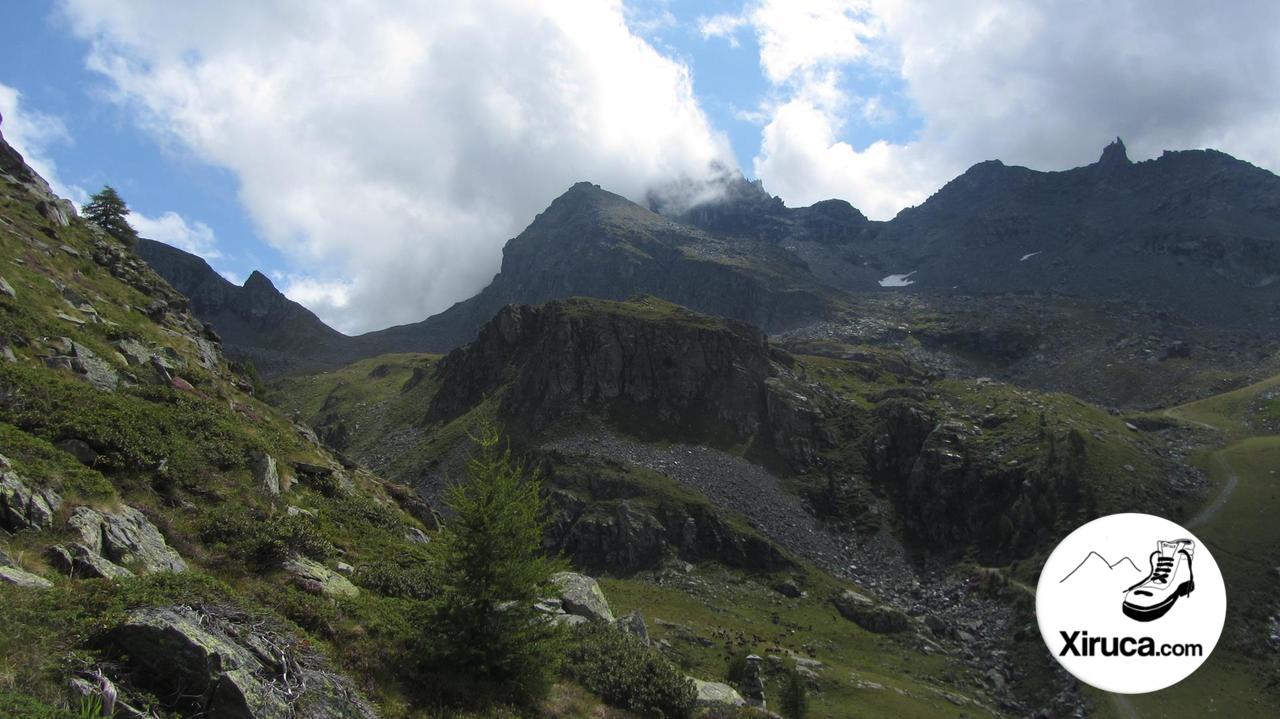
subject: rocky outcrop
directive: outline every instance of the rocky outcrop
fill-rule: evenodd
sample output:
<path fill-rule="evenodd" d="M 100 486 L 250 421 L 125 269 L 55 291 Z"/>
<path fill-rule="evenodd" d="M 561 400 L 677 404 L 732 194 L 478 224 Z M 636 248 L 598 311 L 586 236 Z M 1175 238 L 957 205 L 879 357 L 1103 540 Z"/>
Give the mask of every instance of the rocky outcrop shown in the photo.
<path fill-rule="evenodd" d="M 135 508 L 126 505 L 117 510 L 102 512 L 86 507 L 77 507 L 68 520 L 68 526 L 76 530 L 82 538 L 85 547 L 117 564 L 137 566 L 143 573 L 164 572 L 183 572 L 187 570 L 187 564 L 177 552 L 168 546 L 163 536 L 144 514 Z"/>
<path fill-rule="evenodd" d="M 910 618 L 900 610 L 877 602 L 866 596 L 852 590 L 846 590 L 832 597 L 833 603 L 842 616 L 868 631 L 879 634 L 896 633 L 905 631 L 911 627 Z"/>
<path fill-rule="evenodd" d="M 590 411 L 607 415 L 623 428 L 634 433 L 739 441 L 759 435 L 779 453 L 800 466 L 818 461 L 817 451 L 832 440 L 821 428 L 823 413 L 786 378 L 791 357 L 771 347 L 761 331 L 740 323 L 710 318 L 650 296 L 620 302 L 578 299 L 549 303 L 540 307 L 508 306 L 483 328 L 475 342 L 448 355 L 436 368 L 441 390 L 433 397 L 428 416 L 445 420 L 467 411 L 488 396 L 501 395 L 501 412 L 509 424 L 538 429 L 562 418 Z"/>
<path fill-rule="evenodd" d="M 301 588 L 314 594 L 339 597 L 353 597 L 359 595 L 359 589 L 345 577 L 315 561 L 301 556 L 294 556 L 284 561 L 282 567 Z"/>
<path fill-rule="evenodd" d="M 583 617 L 592 621 L 608 624 L 614 623 L 614 617 L 606 598 L 595 579 L 588 576 L 572 572 L 561 572 L 553 575 L 552 580 L 558 590 L 560 605 L 566 613 Z"/>
<path fill-rule="evenodd" d="M 42 530 L 52 527 L 54 515 L 62 504 L 61 498 L 57 493 L 50 489 L 31 486 L 13 470 L 8 459 L 0 455 L 0 528 L 13 532 L 25 530 Z"/>
<path fill-rule="evenodd" d="M 741 707 L 746 706 L 746 701 L 736 689 L 724 683 L 705 681 L 690 677 L 694 685 L 696 693 L 695 707 L 717 709 Z"/>
<path fill-rule="evenodd" d="M 281 491 L 281 483 L 276 461 L 268 452 L 258 452 L 251 458 L 250 469 L 253 475 L 255 484 L 272 496 L 278 496 Z"/>
<path fill-rule="evenodd" d="M 0 582 L 6 583 L 25 588 L 47 588 L 53 585 L 46 579 L 16 566 L 4 552 L 0 550 Z"/>
<path fill-rule="evenodd" d="M 267 622 L 224 607 L 174 607 L 144 608 L 131 612 L 123 624 L 112 633 L 112 644 L 137 671 L 130 675 L 146 690 L 155 694 L 168 708 L 213 719 L 287 719 L 298 716 L 319 719 L 375 719 L 376 712 L 347 679 L 329 670 L 322 657 L 302 650 L 292 636 Z"/>
<path fill-rule="evenodd" d="M 46 556 L 52 566 L 74 579 L 120 579 L 134 577 L 134 573 L 128 569 L 116 564 L 104 557 L 96 550 L 80 543 L 73 543 L 69 545 L 53 545 L 46 552 Z"/>

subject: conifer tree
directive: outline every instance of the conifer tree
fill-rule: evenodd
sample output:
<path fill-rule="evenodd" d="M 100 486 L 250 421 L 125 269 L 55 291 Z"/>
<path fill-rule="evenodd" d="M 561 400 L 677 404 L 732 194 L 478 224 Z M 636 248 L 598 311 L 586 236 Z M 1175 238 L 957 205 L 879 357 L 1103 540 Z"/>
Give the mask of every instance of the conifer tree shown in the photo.
<path fill-rule="evenodd" d="M 479 698 L 519 706 L 531 706 L 546 695 L 557 674 L 563 653 L 563 638 L 558 628 L 532 607 L 549 592 L 551 575 L 563 567 L 558 560 L 547 557 L 542 548 L 545 512 L 537 474 L 528 477 L 503 444 L 497 427 L 488 420 L 482 421 L 475 438 L 478 447 L 468 463 L 466 481 L 451 487 L 446 501 L 454 514 L 442 530 L 442 590 L 434 605 L 423 636 L 428 671 L 435 677 L 437 699 L 449 703 L 472 703 Z"/>
<path fill-rule="evenodd" d="M 84 206 L 83 213 L 87 219 L 93 221 L 114 237 L 130 246 L 136 245 L 138 234 L 126 220 L 129 210 L 125 202 L 112 186 L 105 186 L 98 192 L 91 196 L 89 203 Z"/>
<path fill-rule="evenodd" d="M 805 719 L 808 711 L 808 703 L 807 688 L 797 666 L 792 666 L 784 678 L 780 699 L 782 714 L 789 719 Z"/>

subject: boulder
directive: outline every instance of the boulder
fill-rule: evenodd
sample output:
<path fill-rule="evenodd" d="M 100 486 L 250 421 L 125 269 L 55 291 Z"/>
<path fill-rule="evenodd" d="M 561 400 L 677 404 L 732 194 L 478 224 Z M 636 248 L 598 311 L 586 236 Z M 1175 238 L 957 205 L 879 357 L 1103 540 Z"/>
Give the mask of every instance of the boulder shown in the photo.
<path fill-rule="evenodd" d="M 847 590 L 833 597 L 832 601 L 842 616 L 868 631 L 875 633 L 894 633 L 907 630 L 910 626 L 910 619 L 905 613 L 890 606 L 878 604 L 868 597 L 852 590 Z"/>
<path fill-rule="evenodd" d="M 704 681 L 690 677 L 695 687 L 696 695 L 695 706 L 700 707 L 713 708 L 736 707 L 745 706 L 746 702 L 739 692 L 732 687 L 724 683 Z"/>
<path fill-rule="evenodd" d="M 149 363 L 151 353 L 144 345 L 135 340 L 126 338 L 115 342 L 113 346 L 126 360 L 129 365 L 133 367 L 142 367 Z"/>
<path fill-rule="evenodd" d="M 647 646 L 650 642 L 649 634 L 647 629 L 647 625 L 640 610 L 633 610 L 633 611 L 619 618 L 615 622 L 615 627 L 623 633 L 633 636 Z"/>
<path fill-rule="evenodd" d="M 91 548 L 81 543 L 74 543 L 69 546 L 55 545 L 47 549 L 46 556 L 55 568 L 73 578 L 86 579 L 114 579 L 127 578 L 135 576 L 133 572 L 110 561 Z"/>
<path fill-rule="evenodd" d="M 2 277 L 0 277 L 0 294 L 12 298 L 16 298 L 16 293 L 12 286 Z"/>
<path fill-rule="evenodd" d="M 119 383 L 119 376 L 110 363 L 97 356 L 93 351 L 81 344 L 71 342 L 72 370 L 83 377 L 91 386 L 103 391 L 114 391 Z"/>
<path fill-rule="evenodd" d="M 98 453 L 86 442 L 80 439 L 73 438 L 69 438 L 58 441 L 55 445 L 56 448 L 71 455 L 78 461 L 86 466 L 92 466 L 96 461 L 98 457 Z"/>
<path fill-rule="evenodd" d="M 21 587 L 30 588 L 47 588 L 52 586 L 51 582 L 39 576 L 13 566 L 0 566 L 0 582 L 11 584 Z"/>
<path fill-rule="evenodd" d="M 359 595 L 359 589 L 346 578 L 315 561 L 301 556 L 295 556 L 285 560 L 282 566 L 303 589 L 312 593 L 329 596 L 352 597 Z"/>
<path fill-rule="evenodd" d="M 29 529 L 39 530 L 47 529 L 52 525 L 54 514 L 62 504 L 61 497 L 51 489 L 30 486 L 11 469 L 7 459 L 0 455 L 0 528 L 13 532 Z"/>
<path fill-rule="evenodd" d="M 285 719 L 294 717 L 375 719 L 377 713 L 346 679 L 328 670 L 320 656 L 302 656 L 294 639 L 266 625 L 226 608 L 177 606 L 135 609 L 112 635 L 112 644 L 137 671 L 134 675 L 169 708 L 211 719 Z"/>
<path fill-rule="evenodd" d="M 182 572 L 187 570 L 187 564 L 177 552 L 168 546 L 161 532 L 137 509 L 126 505 L 113 512 L 99 512 L 87 507 L 77 507 L 67 524 L 80 533 L 86 547 L 118 564 L 136 564 L 147 573 L 158 572 Z"/>
<path fill-rule="evenodd" d="M 615 620 L 606 598 L 595 579 L 581 574 L 570 572 L 562 572 L 553 575 L 552 580 L 558 587 L 563 608 L 569 614 L 585 617 L 592 621 L 611 624 Z"/>
<path fill-rule="evenodd" d="M 276 461 L 268 452 L 258 452 L 251 458 L 250 467 L 255 483 L 273 496 L 279 496 L 281 489 L 280 479 Z"/>

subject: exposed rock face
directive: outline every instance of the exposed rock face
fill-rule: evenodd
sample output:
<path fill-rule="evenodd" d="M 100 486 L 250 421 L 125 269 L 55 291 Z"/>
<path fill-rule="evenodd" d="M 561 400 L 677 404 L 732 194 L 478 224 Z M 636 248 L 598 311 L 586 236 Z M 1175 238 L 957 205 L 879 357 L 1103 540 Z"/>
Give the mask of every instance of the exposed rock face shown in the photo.
<path fill-rule="evenodd" d="M 308 558 L 296 556 L 285 561 L 282 566 L 285 571 L 292 575 L 296 582 L 309 592 L 329 596 L 353 597 L 359 595 L 359 589 L 343 576 Z"/>
<path fill-rule="evenodd" d="M 895 633 L 905 631 L 910 628 L 911 623 L 909 617 L 901 611 L 887 605 L 877 604 L 874 600 L 852 590 L 846 590 L 831 599 L 841 615 L 866 630 L 875 633 Z"/>
<path fill-rule="evenodd" d="M 29 529 L 36 530 L 49 529 L 52 525 L 54 514 L 62 504 L 61 496 L 49 489 L 30 486 L 12 470 L 8 460 L 0 454 L 0 528 L 13 532 Z"/>
<path fill-rule="evenodd" d="M 727 684 L 700 680 L 690 677 L 695 686 L 696 696 L 695 707 L 720 708 L 745 706 L 746 702 L 739 692 Z"/>
<path fill-rule="evenodd" d="M 369 704 L 344 678 L 330 671 L 319 656 L 301 653 L 287 636 L 226 608 L 157 607 L 135 610 L 113 636 L 114 644 L 140 672 L 135 675 L 169 707 L 215 719 L 287 719 L 293 717 L 373 719 L 377 715 Z"/>
<path fill-rule="evenodd" d="M 583 617 L 593 621 L 609 624 L 614 623 L 614 617 L 606 598 L 595 579 L 581 574 L 570 572 L 562 572 L 553 576 L 552 580 L 559 589 L 561 606 L 566 613 Z"/>
<path fill-rule="evenodd" d="M 84 546 L 96 554 L 100 554 L 117 564 L 136 564 L 145 572 L 182 572 L 187 570 L 187 564 L 178 553 L 168 546 L 162 534 L 140 511 L 132 507 L 126 506 L 113 512 L 101 512 L 85 507 L 77 507 L 68 521 L 68 526 L 78 531 L 83 539 Z"/>
<path fill-rule="evenodd" d="M 52 586 L 51 582 L 44 578 L 26 571 L 17 567 L 0 564 L 0 582 L 8 583 L 17 586 L 27 588 L 47 588 Z"/>
<path fill-rule="evenodd" d="M 266 492 L 274 496 L 278 496 L 281 490 L 280 479 L 275 459 L 269 453 L 261 452 L 252 458 L 250 467 L 256 484 L 263 488 Z"/>
<path fill-rule="evenodd" d="M 482 329 L 475 343 L 451 353 L 437 365 L 441 389 L 433 399 L 428 415 L 435 418 L 455 417 L 504 387 L 500 408 L 507 419 L 534 428 L 582 411 L 601 411 L 635 432 L 740 440 L 763 432 L 779 453 L 801 464 L 815 459 L 817 447 L 827 441 L 817 426 L 823 415 L 783 380 L 790 357 L 770 347 L 761 331 L 741 323 L 712 319 L 654 298 L 642 297 L 619 303 L 596 300 L 573 299 L 534 307 L 506 307 Z"/>
<path fill-rule="evenodd" d="M 619 618 L 615 622 L 615 627 L 619 630 L 635 638 L 647 647 L 650 643 L 650 639 L 647 625 L 641 612 L 637 609 Z"/>
<path fill-rule="evenodd" d="M 60 571 L 73 578 L 86 579 L 104 578 L 109 579 L 129 578 L 135 576 L 133 572 L 114 563 L 101 555 L 97 550 L 80 543 L 73 543 L 69 546 L 55 545 L 49 548 L 46 555 L 51 564 Z"/>

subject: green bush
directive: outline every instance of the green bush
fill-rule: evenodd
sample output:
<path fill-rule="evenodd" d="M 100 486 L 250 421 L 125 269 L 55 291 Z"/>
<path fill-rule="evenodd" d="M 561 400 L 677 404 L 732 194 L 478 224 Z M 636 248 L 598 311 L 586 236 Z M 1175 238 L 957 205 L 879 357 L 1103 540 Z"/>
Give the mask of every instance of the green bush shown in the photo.
<path fill-rule="evenodd" d="M 0 716 L 12 719 L 76 719 L 81 715 L 49 706 L 30 697 L 5 690 L 0 690 Z"/>
<path fill-rule="evenodd" d="M 597 624 L 575 626 L 563 669 L 567 676 L 598 695 L 608 704 L 656 719 L 676 719 L 689 716 L 695 706 L 696 694 L 693 683 L 671 662 L 633 637 L 608 626 Z"/>
<path fill-rule="evenodd" d="M 404 562 L 394 560 L 375 562 L 361 566 L 355 576 L 355 583 L 384 596 L 408 599 L 427 600 L 437 595 L 440 587 L 439 568 L 433 563 L 418 561 L 408 561 Z"/>
<path fill-rule="evenodd" d="M 199 533 L 205 544 L 221 548 L 234 558 L 260 565 L 271 565 L 297 553 L 322 562 L 332 557 L 337 551 L 307 517 L 283 515 L 268 517 L 260 509 L 224 504 L 209 510 L 200 522 Z"/>
<path fill-rule="evenodd" d="M 784 716 L 788 719 L 805 719 L 808 711 L 808 703 L 807 688 L 803 677 L 799 672 L 797 667 L 793 665 L 785 676 L 780 698 L 780 707 Z"/>
<path fill-rule="evenodd" d="M 50 486 L 64 493 L 71 493 L 86 499 L 105 499 L 114 495 L 114 489 L 109 481 L 95 470 L 85 467 L 67 453 L 56 448 L 46 440 L 27 433 L 12 425 L 0 422 L 0 447 L 7 458 L 11 460 L 19 473 L 31 480 L 48 482 Z"/>

